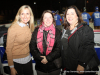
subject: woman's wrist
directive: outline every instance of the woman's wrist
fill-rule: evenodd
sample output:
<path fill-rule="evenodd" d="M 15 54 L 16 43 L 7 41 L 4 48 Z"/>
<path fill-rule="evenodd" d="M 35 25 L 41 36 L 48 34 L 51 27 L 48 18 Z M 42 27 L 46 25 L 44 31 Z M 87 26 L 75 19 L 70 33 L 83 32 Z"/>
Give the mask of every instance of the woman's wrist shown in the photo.
<path fill-rule="evenodd" d="M 13 68 L 14 68 L 14 65 L 12 65 L 8 67 Z"/>

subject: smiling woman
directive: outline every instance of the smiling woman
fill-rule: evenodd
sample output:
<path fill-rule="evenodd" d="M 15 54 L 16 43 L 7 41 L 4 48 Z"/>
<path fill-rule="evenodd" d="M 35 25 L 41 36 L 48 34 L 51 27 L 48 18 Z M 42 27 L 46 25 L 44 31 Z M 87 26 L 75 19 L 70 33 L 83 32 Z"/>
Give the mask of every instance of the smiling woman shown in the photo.
<path fill-rule="evenodd" d="M 52 15 L 49 13 L 45 13 L 44 16 L 43 20 L 45 28 L 46 27 L 47 27 L 51 25 L 53 21 Z"/>
<path fill-rule="evenodd" d="M 59 68 L 57 67 L 56 66 L 53 61 L 58 58 L 59 58 L 61 54 L 60 51 L 61 53 L 60 41 L 61 33 L 55 26 L 55 22 L 52 11 L 48 10 L 45 10 L 42 15 L 41 19 L 41 23 L 39 27 L 35 29 L 32 35 L 32 38 L 30 44 L 30 49 L 32 56 L 33 54 L 34 59 L 36 62 L 35 68 L 36 68 L 37 75 L 58 75 L 60 74 L 60 70 L 61 66 Z M 58 61 L 58 63 L 61 63 L 59 61 Z M 59 65 L 61 64 L 59 64 L 57 64 Z"/>
<path fill-rule="evenodd" d="M 32 11 L 33 10 L 29 7 L 31 6 L 25 5 L 24 5 L 20 7 L 18 11 L 16 17 L 15 15 L 15 19 L 10 27 L 9 27 L 7 35 L 6 51 L 7 55 L 8 64 L 10 68 L 11 72 L 11 75 L 24 75 L 22 74 L 27 75 L 31 75 L 33 74 L 32 65 L 32 61 L 30 53 L 29 45 L 31 38 L 31 33 L 34 29 L 34 19 Z"/>
<path fill-rule="evenodd" d="M 62 42 L 62 58 L 64 62 L 63 63 L 63 67 L 66 68 L 66 71 L 74 71 L 72 72 L 67 72 L 66 75 L 95 75 L 96 71 L 98 71 L 99 60 L 95 51 L 94 46 L 94 36 L 93 29 L 88 26 L 87 23 L 84 22 L 80 13 L 80 12 L 76 6 L 69 6 L 66 10 L 64 16 L 64 28 L 63 30 L 61 42 Z M 88 70 L 89 72 L 89 73 L 87 72 Z M 95 72 L 92 72 L 93 71 Z"/>
<path fill-rule="evenodd" d="M 67 11 L 66 18 L 68 22 L 70 25 L 70 30 L 74 29 L 74 28 L 78 23 L 78 17 L 74 9 L 72 9 L 74 8 L 70 9 Z"/>
<path fill-rule="evenodd" d="M 31 17 L 30 12 L 28 8 L 27 8 L 23 10 L 22 10 L 20 14 L 20 22 L 26 24 L 27 24 L 27 23 L 30 19 Z"/>

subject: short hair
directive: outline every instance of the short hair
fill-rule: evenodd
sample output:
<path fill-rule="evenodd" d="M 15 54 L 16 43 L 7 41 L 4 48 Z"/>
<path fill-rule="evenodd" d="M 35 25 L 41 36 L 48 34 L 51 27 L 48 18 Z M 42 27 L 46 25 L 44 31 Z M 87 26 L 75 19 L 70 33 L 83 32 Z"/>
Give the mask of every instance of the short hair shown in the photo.
<path fill-rule="evenodd" d="M 20 7 L 15 17 L 15 21 L 14 19 L 13 24 L 14 24 L 19 21 L 20 23 L 20 17 L 21 11 L 27 8 L 29 9 L 31 17 L 29 23 L 29 27 L 33 33 L 34 29 L 34 17 L 31 7 L 28 5 L 24 5 Z"/>
<path fill-rule="evenodd" d="M 70 7 L 66 8 L 64 16 L 64 27 L 65 29 L 69 27 L 71 25 L 67 22 L 66 17 L 66 16 L 68 9 L 74 9 L 78 17 L 78 22 L 79 24 L 83 22 L 84 22 L 82 18 L 81 14 L 78 8 L 74 5 L 71 5 L 73 6 L 68 6 Z"/>
<path fill-rule="evenodd" d="M 56 27 L 56 23 L 54 17 L 54 16 L 51 10 L 45 10 L 42 14 L 40 21 L 40 25 L 42 25 L 43 19 L 45 13 L 50 13 L 52 15 L 53 21 L 53 23 Z"/>
<path fill-rule="evenodd" d="M 96 5 L 95 10 L 99 10 L 99 7 L 97 6 Z"/>

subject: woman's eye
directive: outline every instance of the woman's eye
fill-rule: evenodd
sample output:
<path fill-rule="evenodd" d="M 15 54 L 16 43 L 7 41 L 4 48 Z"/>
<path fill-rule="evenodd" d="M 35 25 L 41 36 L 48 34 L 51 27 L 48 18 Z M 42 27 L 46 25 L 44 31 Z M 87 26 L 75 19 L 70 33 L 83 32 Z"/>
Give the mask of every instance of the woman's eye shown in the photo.
<path fill-rule="evenodd" d="M 29 13 L 26 14 L 29 15 Z"/>

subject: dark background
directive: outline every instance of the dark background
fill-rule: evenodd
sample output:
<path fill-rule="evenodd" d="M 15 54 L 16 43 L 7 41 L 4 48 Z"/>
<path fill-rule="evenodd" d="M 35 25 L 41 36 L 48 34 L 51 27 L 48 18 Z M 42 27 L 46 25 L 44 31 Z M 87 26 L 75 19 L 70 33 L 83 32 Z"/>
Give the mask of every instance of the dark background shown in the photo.
<path fill-rule="evenodd" d="M 40 18 L 42 13 L 44 10 L 49 10 L 47 9 L 51 10 L 55 10 L 53 11 L 59 10 L 59 13 L 63 13 L 61 12 L 64 11 L 66 7 L 70 6 L 71 5 L 76 5 L 81 12 L 83 12 L 83 8 L 85 7 L 85 1 L 86 1 L 86 6 L 87 12 L 94 12 L 95 6 L 96 6 L 100 7 L 100 0 L 5 0 L 0 0 L 0 16 L 4 16 L 7 17 L 3 19 L 6 20 L 13 20 L 14 19 L 17 12 L 19 8 L 23 5 L 29 5 L 31 7 L 34 14 L 35 19 L 36 18 Z M 36 4 L 33 3 L 36 2 Z"/>

